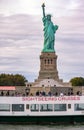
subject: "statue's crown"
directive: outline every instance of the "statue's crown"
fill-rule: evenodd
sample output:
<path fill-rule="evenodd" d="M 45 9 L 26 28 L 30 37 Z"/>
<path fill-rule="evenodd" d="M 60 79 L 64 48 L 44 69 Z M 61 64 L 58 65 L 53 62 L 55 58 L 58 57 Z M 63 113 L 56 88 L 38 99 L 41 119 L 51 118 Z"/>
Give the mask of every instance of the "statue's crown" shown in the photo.
<path fill-rule="evenodd" d="M 47 18 L 51 18 L 51 14 L 47 14 Z"/>

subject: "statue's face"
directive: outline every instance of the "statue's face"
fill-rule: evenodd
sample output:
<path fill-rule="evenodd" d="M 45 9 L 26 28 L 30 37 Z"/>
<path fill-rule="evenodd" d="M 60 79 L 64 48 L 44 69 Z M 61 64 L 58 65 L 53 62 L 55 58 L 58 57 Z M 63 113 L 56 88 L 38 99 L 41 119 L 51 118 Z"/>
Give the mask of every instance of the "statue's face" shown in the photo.
<path fill-rule="evenodd" d="M 47 15 L 47 18 L 50 22 L 51 20 L 51 15 Z"/>

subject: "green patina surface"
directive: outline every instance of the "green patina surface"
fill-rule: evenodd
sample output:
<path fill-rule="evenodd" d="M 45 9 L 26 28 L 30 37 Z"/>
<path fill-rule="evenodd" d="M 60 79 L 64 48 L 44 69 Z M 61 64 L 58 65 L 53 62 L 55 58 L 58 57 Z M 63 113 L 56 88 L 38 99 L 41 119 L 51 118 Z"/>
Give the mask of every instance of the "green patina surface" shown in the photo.
<path fill-rule="evenodd" d="M 42 52 L 55 52 L 54 46 L 55 40 L 55 35 L 56 31 L 58 28 L 58 26 L 53 24 L 53 22 L 51 20 L 51 15 L 50 14 L 46 15 L 45 14 L 45 7 L 44 9 L 45 5 L 43 3 L 42 7 L 43 11 L 43 18 L 42 19 L 44 27 L 43 32 L 44 30 L 44 46 Z"/>

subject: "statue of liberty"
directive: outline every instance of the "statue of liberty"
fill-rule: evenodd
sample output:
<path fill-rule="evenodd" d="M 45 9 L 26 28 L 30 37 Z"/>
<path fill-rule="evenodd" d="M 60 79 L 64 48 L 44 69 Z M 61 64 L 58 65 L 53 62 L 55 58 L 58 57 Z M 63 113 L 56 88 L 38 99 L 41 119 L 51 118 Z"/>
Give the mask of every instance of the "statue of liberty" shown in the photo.
<path fill-rule="evenodd" d="M 45 6 L 43 2 L 42 6 L 43 12 L 43 18 L 42 19 L 44 27 L 43 32 L 44 30 L 44 47 L 42 51 L 43 52 L 55 52 L 54 45 L 55 39 L 55 35 L 56 31 L 58 28 L 58 26 L 57 25 L 53 25 L 53 22 L 51 20 L 51 15 L 50 14 L 46 15 L 45 14 Z"/>

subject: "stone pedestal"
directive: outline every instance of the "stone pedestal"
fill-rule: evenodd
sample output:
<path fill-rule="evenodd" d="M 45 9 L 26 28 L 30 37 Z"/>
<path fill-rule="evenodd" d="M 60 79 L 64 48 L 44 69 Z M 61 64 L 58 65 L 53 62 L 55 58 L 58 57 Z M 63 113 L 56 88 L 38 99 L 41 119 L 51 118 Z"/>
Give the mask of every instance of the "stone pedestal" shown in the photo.
<path fill-rule="evenodd" d="M 50 53 L 46 52 L 42 52 L 40 56 L 40 68 L 39 75 L 38 79 L 42 80 L 43 79 L 54 79 L 58 81 L 59 81 L 59 78 L 57 68 L 57 54 L 56 56 L 55 52 L 48 52 Z"/>

